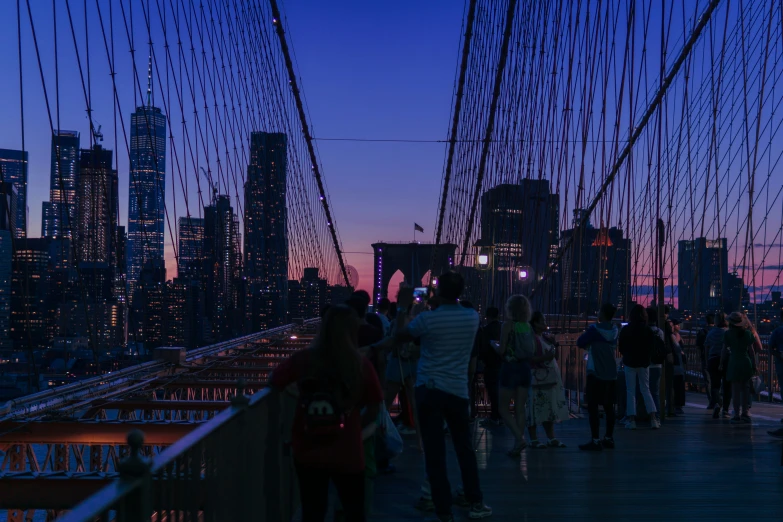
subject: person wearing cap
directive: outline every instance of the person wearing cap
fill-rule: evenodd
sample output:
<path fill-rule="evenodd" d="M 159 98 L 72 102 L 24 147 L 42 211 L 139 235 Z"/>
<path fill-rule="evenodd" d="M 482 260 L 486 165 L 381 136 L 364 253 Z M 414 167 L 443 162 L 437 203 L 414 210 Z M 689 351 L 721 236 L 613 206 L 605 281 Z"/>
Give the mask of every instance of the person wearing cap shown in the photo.
<path fill-rule="evenodd" d="M 721 365 L 726 364 L 726 379 L 731 382 L 732 396 L 734 408 L 734 415 L 731 421 L 734 425 L 742 422 L 752 423 L 748 411 L 750 390 L 748 384 L 751 378 L 757 371 L 755 363 L 754 346 L 756 339 L 752 331 L 750 323 L 746 316 L 739 312 L 734 312 L 728 317 L 729 329 L 725 335 L 724 354 Z"/>

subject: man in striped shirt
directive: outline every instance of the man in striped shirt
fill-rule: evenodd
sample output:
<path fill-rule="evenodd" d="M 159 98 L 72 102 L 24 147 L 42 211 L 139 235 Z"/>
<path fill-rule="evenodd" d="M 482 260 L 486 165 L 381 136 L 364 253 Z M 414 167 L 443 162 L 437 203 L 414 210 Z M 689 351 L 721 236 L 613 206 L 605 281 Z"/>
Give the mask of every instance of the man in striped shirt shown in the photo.
<path fill-rule="evenodd" d="M 469 518 L 474 519 L 489 517 L 493 511 L 484 504 L 479 482 L 477 465 L 471 437 L 469 411 L 468 368 L 479 324 L 479 316 L 474 310 L 460 306 L 459 298 L 464 288 L 463 277 L 455 272 L 447 272 L 439 278 L 438 294 L 440 305 L 435 311 L 421 313 L 406 326 L 407 312 L 413 302 L 413 289 L 401 288 L 398 298 L 397 340 L 401 342 L 419 339 L 421 344 L 421 354 L 417 370 L 415 393 L 425 457 L 425 466 L 430 483 L 437 519 L 442 522 L 453 521 L 451 488 L 447 477 L 445 436 L 443 428 L 444 419 L 450 431 L 464 481 L 464 497 L 470 507 Z"/>

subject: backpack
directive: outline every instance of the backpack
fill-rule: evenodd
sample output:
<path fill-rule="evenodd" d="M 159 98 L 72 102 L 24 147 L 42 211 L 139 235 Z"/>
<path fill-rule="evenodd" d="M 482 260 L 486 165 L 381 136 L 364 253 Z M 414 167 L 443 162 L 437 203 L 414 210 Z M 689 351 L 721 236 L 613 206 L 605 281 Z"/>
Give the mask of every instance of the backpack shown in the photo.
<path fill-rule="evenodd" d="M 661 339 L 656 330 L 650 328 L 653 340 L 651 347 L 650 360 L 651 358 L 651 364 L 662 364 L 665 362 L 666 354 L 666 347 L 665 342 Z"/>
<path fill-rule="evenodd" d="M 299 403 L 304 423 L 304 432 L 306 436 L 317 438 L 321 440 L 337 437 L 344 430 L 351 410 L 346 410 L 340 406 L 340 402 L 337 398 L 337 390 L 334 384 L 325 379 L 310 378 L 304 380 L 299 383 L 300 396 Z"/>
<path fill-rule="evenodd" d="M 508 337 L 506 352 L 506 360 L 509 362 L 516 362 L 527 361 L 533 357 L 536 349 L 536 341 L 535 336 L 529 323 L 515 322 L 513 327 Z"/>

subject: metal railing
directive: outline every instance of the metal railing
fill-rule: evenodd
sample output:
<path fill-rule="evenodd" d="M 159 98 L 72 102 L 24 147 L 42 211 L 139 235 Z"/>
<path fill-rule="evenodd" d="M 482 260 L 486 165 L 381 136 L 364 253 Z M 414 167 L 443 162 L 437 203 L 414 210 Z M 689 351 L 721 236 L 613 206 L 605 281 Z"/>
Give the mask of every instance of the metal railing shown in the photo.
<path fill-rule="evenodd" d="M 143 433 L 136 431 L 129 434 L 130 456 L 119 465 L 120 478 L 85 500 L 59 520 L 63 522 L 138 522 L 156 520 L 199 521 L 290 520 L 297 507 L 298 498 L 295 473 L 287 442 L 296 405 L 292 396 L 267 389 L 248 397 L 243 394 L 241 382 L 238 395 L 232 399 L 231 406 L 166 449 L 151 461 L 142 455 Z"/>

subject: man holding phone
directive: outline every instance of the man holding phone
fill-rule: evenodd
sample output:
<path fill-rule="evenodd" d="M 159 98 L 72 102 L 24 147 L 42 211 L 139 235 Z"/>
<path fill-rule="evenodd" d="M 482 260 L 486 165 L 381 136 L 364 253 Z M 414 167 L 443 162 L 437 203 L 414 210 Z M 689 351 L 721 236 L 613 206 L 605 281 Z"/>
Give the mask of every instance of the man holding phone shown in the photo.
<path fill-rule="evenodd" d="M 484 504 L 479 482 L 476 458 L 471 436 L 469 412 L 468 368 L 479 324 L 479 317 L 476 311 L 459 305 L 459 298 L 464 288 L 464 280 L 460 274 L 450 271 L 440 276 L 438 288 L 439 305 L 436 311 L 423 312 L 406 325 L 407 312 L 414 301 L 414 289 L 401 287 L 398 299 L 399 310 L 397 320 L 396 341 L 402 342 L 420 339 L 421 351 L 417 372 L 415 394 L 425 457 L 425 467 L 431 486 L 432 496 L 438 520 L 442 522 L 453 521 L 451 488 L 447 476 L 445 435 L 443 429 L 444 420 L 448 425 L 463 477 L 465 498 L 470 506 L 469 519 L 479 519 L 491 516 L 492 510 Z"/>

